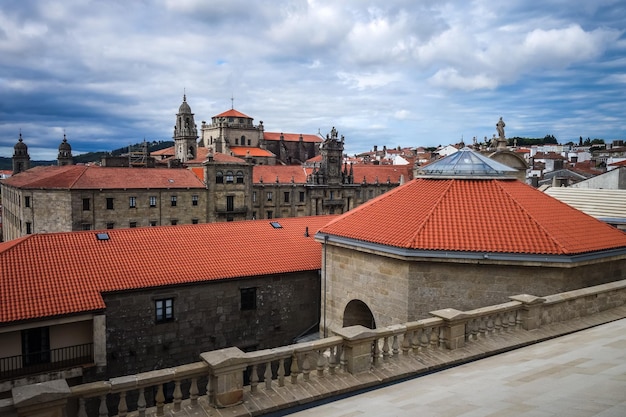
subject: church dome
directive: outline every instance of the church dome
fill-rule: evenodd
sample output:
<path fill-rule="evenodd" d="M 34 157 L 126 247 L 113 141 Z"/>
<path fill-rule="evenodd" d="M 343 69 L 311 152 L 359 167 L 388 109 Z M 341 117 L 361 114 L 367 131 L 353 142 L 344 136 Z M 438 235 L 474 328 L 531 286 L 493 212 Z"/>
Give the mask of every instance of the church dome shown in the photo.
<path fill-rule="evenodd" d="M 68 143 L 66 138 L 64 134 L 64 136 L 63 140 L 61 143 L 58 148 L 60 152 L 63 151 L 71 151 L 71 145 Z"/>
<path fill-rule="evenodd" d="M 183 98 L 183 101 L 179 108 L 179 114 L 184 113 L 191 113 L 191 109 L 187 102 L 186 101 L 186 93 Z"/>

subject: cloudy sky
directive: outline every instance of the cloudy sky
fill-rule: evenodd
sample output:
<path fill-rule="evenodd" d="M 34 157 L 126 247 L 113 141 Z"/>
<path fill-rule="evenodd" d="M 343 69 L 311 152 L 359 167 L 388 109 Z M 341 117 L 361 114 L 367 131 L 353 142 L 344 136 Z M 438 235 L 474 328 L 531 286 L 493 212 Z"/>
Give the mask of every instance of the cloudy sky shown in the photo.
<path fill-rule="evenodd" d="M 626 8 L 621 0 L 509 0 L 505 1 L 379 0 L 119 0 L 96 1 L 76 0 L 3 0 L 0 4 L 0 156 L 11 156 L 21 129 L 32 159 L 54 159 L 65 131 L 75 153 L 112 149 L 147 140 L 170 140 L 184 91 L 198 123 L 230 108 L 234 97 L 234 108 L 264 123 L 266 131 L 327 134 L 334 125 L 346 139 L 346 151 L 353 154 L 379 146 L 435 146 L 493 136 L 498 117 L 504 117 L 507 136 L 540 137 L 553 133 L 561 143 L 582 138 L 626 139 Z"/>

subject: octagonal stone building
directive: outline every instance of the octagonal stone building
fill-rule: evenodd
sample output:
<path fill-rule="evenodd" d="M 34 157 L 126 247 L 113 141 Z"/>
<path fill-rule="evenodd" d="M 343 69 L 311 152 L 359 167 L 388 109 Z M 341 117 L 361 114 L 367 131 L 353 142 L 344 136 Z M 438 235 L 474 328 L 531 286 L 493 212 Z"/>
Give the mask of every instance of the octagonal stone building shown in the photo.
<path fill-rule="evenodd" d="M 334 329 L 358 324 L 371 328 L 403 323 L 427 317 L 430 311 L 446 308 L 466 310 L 509 301 L 508 296 L 525 293 L 540 296 L 567 291 L 626 278 L 626 234 L 521 182 L 514 177 L 514 169 L 465 148 L 458 152 L 424 167 L 416 179 L 348 212 L 321 228 L 315 238 L 323 243 L 321 333 L 329 334 Z"/>

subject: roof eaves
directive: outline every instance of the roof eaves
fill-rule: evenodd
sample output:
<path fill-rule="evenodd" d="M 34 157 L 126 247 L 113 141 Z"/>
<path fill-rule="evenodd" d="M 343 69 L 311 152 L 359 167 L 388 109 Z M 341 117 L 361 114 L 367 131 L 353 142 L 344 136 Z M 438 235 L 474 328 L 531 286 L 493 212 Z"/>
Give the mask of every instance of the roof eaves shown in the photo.
<path fill-rule="evenodd" d="M 534 254 L 503 253 L 499 252 L 479 251 L 475 252 L 465 251 L 425 250 L 404 248 L 386 245 L 317 232 L 315 236 L 316 240 L 322 243 L 333 243 L 338 245 L 368 252 L 381 253 L 417 260 L 423 259 L 427 260 L 479 262 L 494 262 L 499 261 L 532 264 L 546 264 L 557 267 L 569 264 L 599 260 L 617 256 L 626 257 L 626 247 L 568 255 Z"/>

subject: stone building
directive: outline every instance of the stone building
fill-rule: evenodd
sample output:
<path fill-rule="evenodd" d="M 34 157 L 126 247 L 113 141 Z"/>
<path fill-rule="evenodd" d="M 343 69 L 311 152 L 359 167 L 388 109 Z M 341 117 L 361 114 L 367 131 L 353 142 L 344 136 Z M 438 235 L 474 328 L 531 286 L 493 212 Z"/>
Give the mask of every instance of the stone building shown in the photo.
<path fill-rule="evenodd" d="M 626 278 L 626 234 L 559 201 L 515 179 L 515 170 L 465 148 L 460 151 L 424 167 L 416 179 L 352 210 L 322 228 L 315 238 L 323 244 L 322 278 L 323 330 L 328 331 L 357 324 L 372 328 L 411 321 L 426 317 L 430 311 L 445 308 L 467 310 L 508 301 L 508 295 L 528 293 L 541 296 L 619 280 Z"/>
<path fill-rule="evenodd" d="M 343 213 L 411 179 L 413 174 L 411 166 L 348 164 L 343 162 L 344 138 L 333 128 L 325 139 L 289 141 L 282 136 L 276 143 L 298 143 L 297 147 L 286 144 L 281 155 L 293 162 L 312 154 L 314 147 L 320 155 L 304 164 L 292 165 L 276 164 L 277 156 L 265 149 L 270 140 L 264 140 L 262 124 L 253 127 L 252 119 L 234 110 L 215 116 L 211 125 L 203 124 L 201 146 L 196 146 L 197 133 L 193 114 L 185 96 L 176 116 L 173 149 L 159 151 L 159 156 L 172 155 L 164 158 L 148 158 L 149 163 L 131 164 L 126 157 L 107 158 L 101 166 L 72 166 L 71 148 L 65 136 L 59 148 L 58 167 L 37 167 L 3 181 L 0 190 L 5 197 L 3 239 L 8 240 L 35 233 L 86 230 L 292 217 Z M 14 166 L 26 167 L 28 162 L 26 146 L 21 137 L 15 147 Z M 155 163 L 162 168 L 154 168 Z"/>
<path fill-rule="evenodd" d="M 125 375 L 195 361 L 201 352 L 233 346 L 246 351 L 293 343 L 294 339 L 317 328 L 319 318 L 321 245 L 312 236 L 322 225 L 332 220 L 332 215 L 283 219 L 276 221 L 249 221 L 241 222 L 32 235 L 10 242 L 0 243 L 0 395 L 19 378 L 69 378 L 75 382 Z"/>

